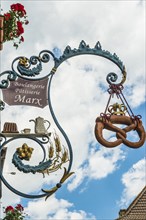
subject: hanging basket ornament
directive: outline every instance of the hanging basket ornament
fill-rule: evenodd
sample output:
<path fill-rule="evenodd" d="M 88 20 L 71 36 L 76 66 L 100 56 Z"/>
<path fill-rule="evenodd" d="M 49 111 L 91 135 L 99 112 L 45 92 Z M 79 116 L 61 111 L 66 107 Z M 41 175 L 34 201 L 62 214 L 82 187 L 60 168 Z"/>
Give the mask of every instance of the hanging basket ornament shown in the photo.
<path fill-rule="evenodd" d="M 22 36 L 24 32 L 24 25 L 26 25 L 29 23 L 27 19 L 26 11 L 23 5 L 19 3 L 15 3 L 17 4 L 13 4 L 10 6 L 10 10 L 2 15 L 0 15 L 0 50 L 4 49 L 3 48 L 3 43 L 10 41 L 14 42 L 13 43 L 13 46 L 17 49 L 20 43 L 24 42 L 24 37 Z"/>
<path fill-rule="evenodd" d="M 142 146 L 143 146 L 146 137 L 144 128 L 142 124 L 141 117 L 140 115 L 135 116 L 132 111 L 125 98 L 122 92 L 123 88 L 124 88 L 122 84 L 114 85 L 116 84 L 110 84 L 110 88 L 108 90 L 110 96 L 104 113 L 101 113 L 99 117 L 98 116 L 96 120 L 95 131 L 95 136 L 98 142 L 102 145 L 106 147 L 111 148 L 115 147 L 121 144 L 123 144 L 131 148 L 138 148 Z M 106 140 L 103 135 L 103 130 L 106 130 L 105 129 L 110 131 L 115 132 L 115 134 L 116 140 L 112 141 Z M 127 139 L 127 133 L 131 131 L 136 131 L 139 138 L 139 140 L 135 142 Z M 114 98 L 114 94 L 121 100 L 122 104 L 115 103 L 115 104 L 109 106 L 110 101 L 113 96 Z M 119 128 L 121 127 L 116 126 L 116 124 L 121 125 L 121 126 L 126 125 L 124 128 Z M 128 112 L 128 116 L 124 115 Z"/>

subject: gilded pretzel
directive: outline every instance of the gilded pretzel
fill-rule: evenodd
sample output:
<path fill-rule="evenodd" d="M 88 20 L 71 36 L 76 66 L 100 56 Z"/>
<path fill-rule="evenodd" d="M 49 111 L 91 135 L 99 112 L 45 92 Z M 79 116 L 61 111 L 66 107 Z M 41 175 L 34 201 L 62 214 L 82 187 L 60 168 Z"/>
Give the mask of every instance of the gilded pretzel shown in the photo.
<path fill-rule="evenodd" d="M 144 128 L 140 119 L 136 122 L 130 117 L 122 115 L 111 115 L 111 116 L 109 119 L 105 120 L 104 121 L 102 117 L 97 117 L 96 121 L 95 130 L 95 134 L 97 141 L 101 144 L 106 147 L 111 148 L 115 147 L 123 143 L 129 147 L 134 148 L 138 148 L 142 146 L 144 144 L 145 140 L 146 137 Z M 111 142 L 104 139 L 103 134 L 103 129 L 106 129 L 111 131 L 116 132 L 116 138 L 118 138 L 114 141 L 111 141 Z M 126 133 L 131 132 L 129 131 L 136 130 L 139 137 L 139 141 L 135 142 L 130 141 L 126 139 L 127 135 Z M 122 129 L 112 124 L 116 124 L 127 125 L 126 127 Z"/>

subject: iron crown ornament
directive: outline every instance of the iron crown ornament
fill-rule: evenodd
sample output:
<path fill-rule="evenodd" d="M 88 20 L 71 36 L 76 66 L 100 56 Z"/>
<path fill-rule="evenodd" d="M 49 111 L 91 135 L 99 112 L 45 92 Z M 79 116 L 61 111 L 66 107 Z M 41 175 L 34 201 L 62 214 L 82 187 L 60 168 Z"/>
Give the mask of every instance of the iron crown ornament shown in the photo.
<path fill-rule="evenodd" d="M 115 147 L 122 143 L 130 147 L 136 148 L 143 145 L 145 138 L 145 133 L 139 116 L 135 116 L 129 106 L 122 92 L 124 82 L 125 82 L 127 73 L 123 63 L 116 54 L 111 54 L 108 50 L 103 50 L 99 40 L 96 44 L 94 48 L 92 48 L 82 40 L 77 48 L 73 49 L 68 45 L 61 56 L 57 58 L 54 53 L 49 50 L 44 50 L 40 52 L 38 56 L 32 56 L 29 58 L 22 56 L 15 58 L 12 63 L 11 70 L 4 71 L 0 75 L 0 86 L 3 96 L 3 100 L 0 100 L 0 110 L 4 112 L 6 105 L 13 106 L 25 106 L 41 108 L 43 112 L 44 107 L 48 106 L 48 110 L 51 115 L 56 127 L 60 133 L 56 132 L 54 128 L 50 122 L 50 118 L 43 118 L 41 115 L 34 119 L 28 119 L 28 122 L 34 122 L 35 126 L 34 132 L 32 132 L 28 125 L 27 127 L 20 131 L 19 128 L 15 122 L 5 122 L 4 125 L 3 130 L 0 134 L 0 152 L 12 145 L 15 145 L 15 150 L 11 158 L 11 163 L 21 174 L 25 175 L 29 174 L 33 175 L 42 174 L 41 178 L 47 178 L 48 182 L 48 186 L 42 186 L 39 192 L 35 192 L 35 194 L 25 193 L 12 186 L 5 177 L 1 168 L 0 171 L 0 177 L 5 186 L 14 193 L 22 197 L 34 199 L 43 197 L 47 198 L 57 191 L 68 178 L 73 175 L 72 169 L 73 155 L 72 147 L 69 139 L 66 133 L 60 124 L 54 112 L 51 100 L 51 93 L 50 91 L 53 79 L 60 65 L 65 61 L 73 57 L 87 54 L 90 55 L 99 56 L 109 60 L 113 63 L 120 69 L 121 74 L 120 81 L 117 74 L 113 72 L 109 73 L 106 78 L 109 85 L 108 92 L 110 96 L 104 113 L 101 113 L 99 117 L 96 118 L 95 133 L 95 137 L 99 143 L 106 147 Z M 126 133 L 134 129 L 138 132 L 140 140 L 138 143 L 132 143 L 126 139 Z M 114 143 L 104 139 L 102 133 L 103 129 L 107 129 L 116 133 L 117 140 Z M 36 150 L 41 149 L 43 156 L 42 160 L 35 166 L 30 163 Z M 50 187 L 49 182 L 50 174 L 60 172 L 60 177 L 55 186 Z M 110 105 L 110 100 L 116 96 L 120 99 L 121 103 L 115 103 L 114 105 Z M 118 129 L 114 124 L 124 124 L 128 126 L 123 129 Z M 49 64 L 47 74 L 43 75 L 41 70 Z M 63 145 L 59 135 L 61 134 L 65 142 Z M 24 120 L 22 115 L 22 120 Z"/>

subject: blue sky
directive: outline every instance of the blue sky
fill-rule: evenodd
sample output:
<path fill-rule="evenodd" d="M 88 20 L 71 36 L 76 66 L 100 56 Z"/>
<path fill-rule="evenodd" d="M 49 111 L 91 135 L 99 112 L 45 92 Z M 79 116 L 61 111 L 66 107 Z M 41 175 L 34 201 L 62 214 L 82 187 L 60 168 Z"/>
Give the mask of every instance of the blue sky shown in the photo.
<path fill-rule="evenodd" d="M 127 208 L 130 203 L 146 184 L 145 161 L 145 145 L 138 149 L 131 149 L 122 144 L 114 149 L 108 149 L 100 145 L 95 139 L 94 134 L 95 119 L 104 111 L 109 95 L 106 90 L 108 86 L 106 79 L 107 74 L 113 71 L 117 71 L 117 67 L 109 61 L 103 58 L 94 56 L 82 56 L 72 58 L 62 64 L 59 69 L 53 80 L 51 92 L 52 103 L 58 120 L 70 139 L 73 149 L 74 157 L 72 169 L 75 173 L 59 190 L 45 201 L 44 199 L 32 200 L 21 198 L 11 192 L 3 185 L 3 192 L 2 205 L 5 206 L 21 203 L 25 206 L 25 210 L 31 220 L 39 219 L 44 220 L 48 219 L 55 220 L 83 220 L 87 219 L 106 220 L 111 220 L 117 218 L 120 209 Z M 10 69 L 12 61 L 19 56 L 24 56 L 29 57 L 33 55 L 38 55 L 41 50 L 46 49 L 62 54 L 66 46 L 69 45 L 73 48 L 77 48 L 82 39 L 93 48 L 98 40 L 101 42 L 102 48 L 118 55 L 125 65 L 127 72 L 127 79 L 124 85 L 124 94 L 135 115 L 141 114 L 144 126 L 146 128 L 145 107 L 145 1 L 48 1 L 28 1 L 20 1 L 24 5 L 28 15 L 29 24 L 25 29 L 24 37 L 25 41 L 16 51 L 13 47 L 11 43 L 5 43 L 3 51 L 1 53 L 1 72 Z M 49 179 L 54 185 L 57 177 L 47 177 L 43 179 L 41 175 L 37 176 L 30 176 L 23 178 L 23 174 L 19 173 L 15 177 L 8 174 L 11 171 L 16 171 L 11 162 L 11 155 L 13 150 L 10 146 L 5 163 L 4 172 L 11 184 L 26 192 L 40 189 L 41 183 L 44 187 Z M 18 106 L 7 106 L 2 113 L 2 125 L 7 121 L 15 120 L 21 130 L 27 125 L 33 129 L 33 124 L 28 124 L 27 121 L 40 115 L 51 121 L 53 127 L 55 126 L 47 107 L 42 110 L 34 107 L 25 109 Z M 1 6 L 4 11 L 8 11 L 11 4 L 18 1 L 10 1 L 1 0 Z M 110 138 L 110 132 L 105 134 L 106 138 Z M 131 139 L 136 138 L 131 135 Z M 35 159 L 39 159 L 38 154 Z M 20 118 L 25 119 L 20 121 Z"/>

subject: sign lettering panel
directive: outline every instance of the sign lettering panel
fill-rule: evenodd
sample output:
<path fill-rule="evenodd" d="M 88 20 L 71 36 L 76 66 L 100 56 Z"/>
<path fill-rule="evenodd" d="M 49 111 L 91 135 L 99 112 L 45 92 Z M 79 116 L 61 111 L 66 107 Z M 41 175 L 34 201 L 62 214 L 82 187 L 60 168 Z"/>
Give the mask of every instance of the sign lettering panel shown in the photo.
<path fill-rule="evenodd" d="M 43 108 L 48 104 L 47 95 L 47 90 L 48 78 L 46 78 L 42 80 L 34 80 L 32 81 L 20 78 L 19 77 L 17 81 L 12 81 L 10 82 L 10 86 L 6 89 L 4 89 L 2 90 L 3 94 L 3 100 L 9 105 L 28 105 Z"/>

